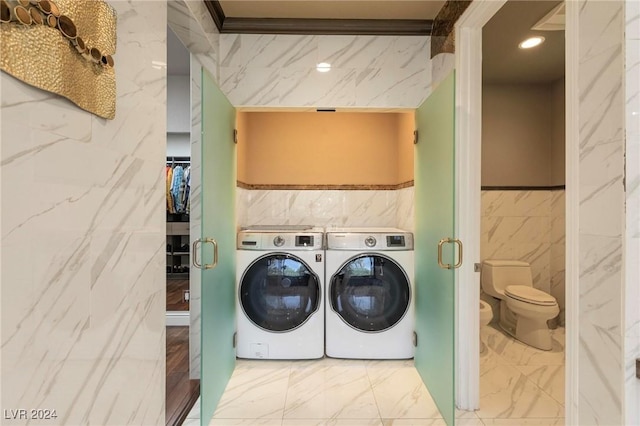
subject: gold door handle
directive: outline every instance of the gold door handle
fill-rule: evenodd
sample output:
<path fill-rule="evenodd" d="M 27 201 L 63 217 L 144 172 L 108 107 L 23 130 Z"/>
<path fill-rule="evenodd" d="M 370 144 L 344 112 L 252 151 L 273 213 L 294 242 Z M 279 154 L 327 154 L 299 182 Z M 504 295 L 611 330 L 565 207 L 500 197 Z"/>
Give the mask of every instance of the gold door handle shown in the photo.
<path fill-rule="evenodd" d="M 194 266 L 199 269 L 212 269 L 216 267 L 218 263 L 218 245 L 215 239 L 207 238 L 195 240 L 192 245 L 193 260 L 192 262 Z M 197 257 L 198 249 L 201 243 L 209 243 L 213 245 L 213 259 L 212 263 L 208 264 L 202 264 L 198 262 Z"/>
<path fill-rule="evenodd" d="M 459 268 L 462 264 L 463 260 L 463 245 L 461 241 L 457 239 L 451 238 L 442 238 L 438 243 L 437 258 L 438 256 L 438 266 L 443 269 L 455 269 Z M 453 243 L 457 244 L 459 249 L 458 252 L 458 260 L 455 265 L 447 264 L 443 263 L 442 254 L 442 248 L 445 243 Z"/>

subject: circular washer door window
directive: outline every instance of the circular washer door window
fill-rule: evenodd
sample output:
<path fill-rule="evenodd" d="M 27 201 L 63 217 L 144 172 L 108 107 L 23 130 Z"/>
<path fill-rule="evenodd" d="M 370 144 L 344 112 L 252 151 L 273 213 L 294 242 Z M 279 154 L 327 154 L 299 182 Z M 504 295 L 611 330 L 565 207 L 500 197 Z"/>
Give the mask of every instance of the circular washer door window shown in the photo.
<path fill-rule="evenodd" d="M 363 255 L 354 258 L 345 263 L 339 271 L 332 277 L 330 285 L 330 301 L 332 309 L 348 324 L 358 330 L 372 332 L 379 332 L 391 328 L 401 320 L 408 309 L 410 301 L 410 285 L 409 280 L 400 266 L 392 259 L 379 255 Z"/>
<path fill-rule="evenodd" d="M 268 331 L 281 332 L 293 330 L 306 322 L 313 313 L 318 310 L 320 303 L 320 282 L 318 277 L 308 266 L 305 262 L 295 256 L 284 254 L 271 254 L 262 257 L 253 262 L 242 276 L 239 292 L 240 304 L 247 317 L 257 326 Z"/>

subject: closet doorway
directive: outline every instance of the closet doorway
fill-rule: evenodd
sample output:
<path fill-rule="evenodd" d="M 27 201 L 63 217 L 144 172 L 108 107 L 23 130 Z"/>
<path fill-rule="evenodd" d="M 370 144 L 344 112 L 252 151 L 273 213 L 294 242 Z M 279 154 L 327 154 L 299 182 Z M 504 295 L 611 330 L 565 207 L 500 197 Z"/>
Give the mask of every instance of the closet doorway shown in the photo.
<path fill-rule="evenodd" d="M 190 183 L 191 173 L 191 152 L 190 135 L 191 131 L 190 78 L 190 52 L 185 48 L 171 29 L 167 26 L 167 128 L 166 151 L 167 157 L 166 170 L 166 313 L 166 426 L 181 425 L 199 396 L 200 384 L 198 379 L 192 379 L 193 374 L 190 370 L 190 316 L 192 283 L 190 231 L 191 223 Z"/>

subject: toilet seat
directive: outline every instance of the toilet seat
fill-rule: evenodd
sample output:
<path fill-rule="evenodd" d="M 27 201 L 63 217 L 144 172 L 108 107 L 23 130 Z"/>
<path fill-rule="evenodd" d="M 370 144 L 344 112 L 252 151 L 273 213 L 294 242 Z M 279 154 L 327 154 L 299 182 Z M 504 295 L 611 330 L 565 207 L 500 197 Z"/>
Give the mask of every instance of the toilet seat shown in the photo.
<path fill-rule="evenodd" d="M 556 299 L 552 296 L 545 292 L 528 286 L 520 285 L 513 285 L 505 287 L 505 295 L 519 301 L 542 306 L 553 306 L 557 304 Z"/>

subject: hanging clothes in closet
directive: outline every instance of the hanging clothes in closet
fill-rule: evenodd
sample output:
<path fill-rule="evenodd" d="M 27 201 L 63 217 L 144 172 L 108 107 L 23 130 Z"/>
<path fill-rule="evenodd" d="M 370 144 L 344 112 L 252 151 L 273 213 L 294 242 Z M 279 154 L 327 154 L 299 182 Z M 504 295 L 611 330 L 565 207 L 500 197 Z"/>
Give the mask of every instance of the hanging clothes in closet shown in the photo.
<path fill-rule="evenodd" d="M 172 163 L 166 167 L 166 189 L 167 211 L 172 214 L 188 214 L 190 210 L 189 194 L 190 192 L 190 167 L 188 164 Z"/>

